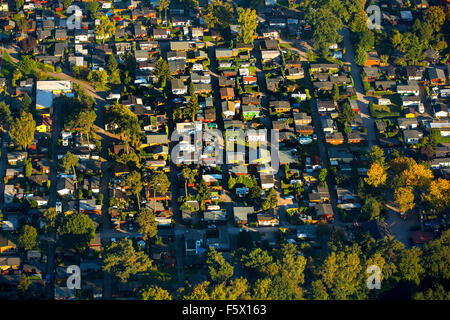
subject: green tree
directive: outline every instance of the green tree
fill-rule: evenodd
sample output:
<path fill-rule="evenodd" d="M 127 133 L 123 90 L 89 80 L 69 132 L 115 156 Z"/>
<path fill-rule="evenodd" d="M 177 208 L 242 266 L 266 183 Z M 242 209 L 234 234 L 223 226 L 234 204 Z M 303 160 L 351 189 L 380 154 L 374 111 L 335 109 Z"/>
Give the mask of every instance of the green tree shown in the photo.
<path fill-rule="evenodd" d="M 240 42 L 247 44 L 253 44 L 253 40 L 254 40 L 253 36 L 255 32 L 258 25 L 256 10 L 248 8 L 246 9 L 238 8 L 238 22 L 240 26 L 240 30 L 238 38 Z"/>
<path fill-rule="evenodd" d="M 24 32 L 30 28 L 29 22 L 28 21 L 24 16 L 20 16 L 15 22 L 18 29 L 22 32 Z"/>
<path fill-rule="evenodd" d="M 140 211 L 140 194 L 142 190 L 143 186 L 140 172 L 138 171 L 133 171 L 127 175 L 126 179 L 122 182 L 122 186 L 126 186 L 130 191 L 130 192 L 136 196 L 138 207 Z"/>
<path fill-rule="evenodd" d="M 354 13 L 349 26 L 350 30 L 355 33 L 362 32 L 368 30 L 367 25 L 367 16 L 365 11 L 359 11 Z"/>
<path fill-rule="evenodd" d="M 121 84 L 120 72 L 117 68 L 116 70 L 113 70 L 110 77 L 110 80 L 109 80 L 111 84 L 116 85 Z"/>
<path fill-rule="evenodd" d="M 20 118 L 16 118 L 11 124 L 9 133 L 12 140 L 14 144 L 24 149 L 28 148 L 33 140 L 36 127 L 36 122 L 35 122 L 31 113 L 21 112 Z"/>
<path fill-rule="evenodd" d="M 29 112 L 31 107 L 32 101 L 30 97 L 27 93 L 25 93 L 21 101 L 21 110 L 26 111 L 24 112 Z"/>
<path fill-rule="evenodd" d="M 57 230 L 61 240 L 66 248 L 71 248 L 81 252 L 85 251 L 95 236 L 95 226 L 93 221 L 85 214 L 76 212 L 69 215 L 65 216 L 62 223 Z"/>
<path fill-rule="evenodd" d="M 320 267 L 319 272 L 321 279 L 329 291 L 331 299 L 346 299 L 356 293 L 359 287 L 359 275 L 362 268 L 360 259 L 356 248 L 344 248 L 346 249 L 336 252 L 331 252 L 325 259 Z"/>
<path fill-rule="evenodd" d="M 345 125 L 345 124 L 349 124 L 351 122 L 355 119 L 355 113 L 348 102 L 347 104 L 347 102 L 343 104 L 338 116 L 338 121 Z"/>
<path fill-rule="evenodd" d="M 293 286 L 297 286 L 304 283 L 304 272 L 306 265 L 306 258 L 299 254 L 297 246 L 291 243 L 283 244 L 279 254 L 279 259 L 277 262 L 278 266 L 278 270 L 280 270 L 280 275 L 284 278 L 292 282 Z"/>
<path fill-rule="evenodd" d="M 111 54 L 112 55 L 109 55 L 107 63 L 107 67 L 110 72 L 111 73 L 117 69 L 118 67 L 118 63 L 115 56 Z"/>
<path fill-rule="evenodd" d="M 156 192 L 158 191 L 159 194 L 164 195 L 166 194 L 170 187 L 170 181 L 169 181 L 167 176 L 164 172 L 158 171 L 151 175 L 148 185 L 151 190 L 153 190 L 154 206 L 154 210 L 156 213 Z"/>
<path fill-rule="evenodd" d="M 16 12 L 17 11 L 19 11 L 22 7 L 24 5 L 24 1 L 26 0 L 16 0 L 15 3 Z"/>
<path fill-rule="evenodd" d="M 108 80 L 108 75 L 106 70 L 99 70 L 95 72 L 97 82 L 101 84 L 101 86 L 105 86 L 107 84 Z"/>
<path fill-rule="evenodd" d="M 250 299 L 249 292 L 249 284 L 246 278 L 241 277 L 231 280 L 227 286 L 224 282 L 216 286 L 211 292 L 210 297 L 213 300 L 246 300 Z"/>
<path fill-rule="evenodd" d="M 267 251 L 260 248 L 255 248 L 247 254 L 249 255 L 243 254 L 240 258 L 240 262 L 242 266 L 252 271 L 263 273 L 267 270 L 265 268 L 273 262 L 273 258 Z"/>
<path fill-rule="evenodd" d="M 261 197 L 261 195 L 262 189 L 258 186 L 254 186 L 249 189 L 249 195 L 251 199 L 257 199 Z"/>
<path fill-rule="evenodd" d="M 189 115 L 193 122 L 194 120 L 195 122 L 195 116 L 199 113 L 200 109 L 200 106 L 198 102 L 198 98 L 195 92 L 194 84 L 191 82 L 189 87 L 190 99 L 185 109 L 185 112 Z"/>
<path fill-rule="evenodd" d="M 88 146 L 89 150 L 90 148 L 90 140 L 89 138 L 95 135 L 94 124 L 95 121 L 97 116 L 94 110 L 86 110 L 79 113 L 75 121 L 75 127 L 79 129 L 81 141 L 82 144 L 84 144 L 83 137 L 86 137 Z"/>
<path fill-rule="evenodd" d="M 376 146 L 373 146 L 368 156 L 370 164 L 376 163 L 381 166 L 384 167 L 385 167 L 385 155 L 383 149 L 382 149 L 375 145 Z"/>
<path fill-rule="evenodd" d="M 338 101 L 340 99 L 340 95 L 339 86 L 337 84 L 333 84 L 332 90 L 333 100 Z"/>
<path fill-rule="evenodd" d="M 425 274 L 439 280 L 446 280 L 450 279 L 450 230 L 445 230 L 442 234 L 439 239 L 428 242 L 425 246 L 422 260 L 422 264 L 425 270 Z"/>
<path fill-rule="evenodd" d="M 187 189 L 188 182 L 190 183 L 194 182 L 196 175 L 197 177 L 198 171 L 197 169 L 190 169 L 189 167 L 185 167 L 184 169 L 183 167 L 182 173 L 185 180 L 185 192 L 186 198 L 188 194 Z"/>
<path fill-rule="evenodd" d="M 324 284 L 321 280 L 317 280 L 312 282 L 310 294 L 309 295 L 310 299 L 315 300 L 328 300 L 329 298 L 329 294 L 328 296 L 327 290 Z"/>
<path fill-rule="evenodd" d="M 37 66 L 36 63 L 36 62 L 31 56 L 27 55 L 25 57 L 24 55 L 20 61 L 19 60 L 18 67 L 19 69 L 23 74 L 28 75 L 35 71 Z"/>
<path fill-rule="evenodd" d="M 359 47 L 356 49 L 355 58 L 355 63 L 360 66 L 364 66 L 366 64 L 368 57 L 367 53 L 366 52 L 363 47 Z"/>
<path fill-rule="evenodd" d="M 424 47 L 428 47 L 430 43 L 433 39 L 434 32 L 433 28 L 430 23 L 424 22 L 422 22 L 418 19 L 416 19 L 413 26 L 413 31 L 419 38 L 423 43 Z"/>
<path fill-rule="evenodd" d="M 306 19 L 311 25 L 313 29 L 313 34 L 314 48 L 320 50 L 323 56 L 328 55 L 329 51 L 329 47 L 331 44 L 340 42 L 342 40 L 342 36 L 338 32 L 343 26 L 341 19 L 332 12 L 330 8 L 324 7 L 317 8 L 319 9 L 312 10 L 307 14 Z"/>
<path fill-rule="evenodd" d="M 367 220 L 377 219 L 380 215 L 381 209 L 381 204 L 379 200 L 373 197 L 368 196 L 365 201 L 364 205 L 363 205 L 361 210 Z"/>
<path fill-rule="evenodd" d="M 140 142 L 141 138 L 141 127 L 137 115 L 134 113 L 127 107 L 123 105 L 116 103 L 110 108 L 109 113 L 109 120 L 111 125 L 117 127 L 115 133 L 119 134 L 121 138 L 125 140 L 126 144 L 126 153 L 129 154 L 129 144 L 131 144 L 137 148 Z"/>
<path fill-rule="evenodd" d="M 20 70 L 19 69 L 15 69 L 13 73 L 11 81 L 12 83 L 12 87 L 16 87 L 16 81 L 20 79 L 21 77 L 22 79 L 22 74 Z"/>
<path fill-rule="evenodd" d="M 57 229 L 57 220 L 58 214 L 55 208 L 52 207 L 48 209 L 44 212 L 45 232 L 48 233 L 55 232 Z"/>
<path fill-rule="evenodd" d="M 122 238 L 119 240 L 112 243 L 104 249 L 104 255 L 102 270 L 108 272 L 110 272 L 123 282 L 125 282 L 132 276 L 138 273 L 147 271 L 151 268 L 152 264 L 151 260 L 148 257 L 143 251 L 136 251 L 130 239 Z"/>
<path fill-rule="evenodd" d="M 433 287 L 428 289 L 424 292 L 417 292 L 413 298 L 415 300 L 439 300 L 441 301 L 446 300 L 450 300 L 450 292 L 446 291 L 442 285 L 440 284 L 434 284 Z"/>
<path fill-rule="evenodd" d="M 26 159 L 25 162 L 25 166 L 24 171 L 25 177 L 30 177 L 32 173 L 32 164 L 31 159 Z"/>
<path fill-rule="evenodd" d="M 227 28 L 231 23 L 234 17 L 234 10 L 232 6 L 228 2 L 224 2 L 220 0 L 214 0 L 209 4 L 203 17 L 208 28 L 212 28 L 223 29 Z"/>
<path fill-rule="evenodd" d="M 262 209 L 265 210 L 276 207 L 278 205 L 278 201 L 277 194 L 274 188 L 271 188 L 267 195 L 266 199 L 262 204 Z"/>
<path fill-rule="evenodd" d="M 90 2 L 86 2 L 85 7 L 88 13 L 90 18 L 93 19 L 100 8 L 99 3 L 96 1 L 88 1 Z"/>
<path fill-rule="evenodd" d="M 172 298 L 168 291 L 161 288 L 155 285 L 151 285 L 151 286 L 145 288 L 140 291 L 140 295 L 139 296 L 141 300 L 172 300 Z"/>
<path fill-rule="evenodd" d="M 201 202 L 200 203 L 203 211 L 204 209 L 204 201 L 208 199 L 210 199 L 211 193 L 209 188 L 206 184 L 206 183 L 202 178 L 201 180 L 198 188 L 197 201 Z"/>
<path fill-rule="evenodd" d="M 61 164 L 64 169 L 66 173 L 69 173 L 69 170 L 72 169 L 74 177 L 73 181 L 75 185 L 77 185 L 76 166 L 77 168 L 79 162 L 79 158 L 75 155 L 70 152 L 67 152 L 63 157 L 61 160 Z"/>
<path fill-rule="evenodd" d="M 439 32 L 441 28 L 444 24 L 446 15 L 445 14 L 442 8 L 438 6 L 430 6 L 428 10 L 425 11 L 424 17 L 426 21 L 430 24 L 435 32 Z"/>
<path fill-rule="evenodd" d="M 101 15 L 100 18 L 100 22 L 99 24 L 95 26 L 95 34 L 97 38 L 102 40 L 103 44 L 104 43 L 106 39 L 113 37 L 116 29 L 115 20 L 111 20 L 105 15 Z"/>
<path fill-rule="evenodd" d="M 270 285 L 268 299 L 271 300 L 298 300 L 302 299 L 302 292 L 300 287 L 296 286 L 289 280 L 283 277 L 278 275 L 273 278 Z"/>
<path fill-rule="evenodd" d="M 411 282 L 417 285 L 419 285 L 421 279 L 424 274 L 424 269 L 421 263 L 421 257 L 423 253 L 418 247 L 412 247 L 411 249 L 407 249 L 402 252 L 398 266 L 399 271 L 401 278 Z"/>
<path fill-rule="evenodd" d="M 209 294 L 207 290 L 210 283 L 208 281 L 204 281 L 204 282 L 193 287 L 188 290 L 189 292 L 183 296 L 183 300 L 210 300 L 210 298 Z"/>
<path fill-rule="evenodd" d="M 164 20 L 167 25 L 167 9 L 169 8 L 170 4 L 170 0 L 158 0 L 158 8 L 160 12 L 164 11 L 165 13 L 165 20 Z"/>
<path fill-rule="evenodd" d="M 226 281 L 233 276 L 234 272 L 233 266 L 226 261 L 221 253 L 216 251 L 213 247 L 210 247 L 206 253 L 206 263 L 208 267 L 210 276 L 212 281 L 216 283 L 222 283 Z"/>
<path fill-rule="evenodd" d="M 37 235 L 38 237 L 37 231 L 34 227 L 29 225 L 25 225 L 22 229 L 18 239 L 18 243 L 19 247 L 24 249 L 25 250 L 31 250 L 37 247 L 38 240 Z"/>
<path fill-rule="evenodd" d="M 148 209 L 144 207 L 139 213 L 136 219 L 136 221 L 139 226 L 138 232 L 144 234 L 143 239 L 147 240 L 156 236 L 157 232 L 157 222 L 155 219 L 155 214 Z"/>
<path fill-rule="evenodd" d="M 371 50 L 374 46 L 375 42 L 375 36 L 373 32 L 368 30 L 368 31 L 358 33 L 358 42 L 357 47 L 360 47 L 367 51 Z"/>
<path fill-rule="evenodd" d="M 64 0 L 63 2 L 63 6 L 65 10 L 66 9 L 72 4 L 72 0 Z"/>
<path fill-rule="evenodd" d="M 159 83 L 160 88 L 165 88 L 166 86 L 166 82 L 171 78 L 171 74 L 168 63 L 164 60 L 161 58 L 156 62 L 155 69 L 155 74 L 158 79 Z"/>
<path fill-rule="evenodd" d="M 268 300 L 269 293 L 271 284 L 271 279 L 269 278 L 259 278 L 261 279 L 257 279 L 253 287 L 253 299 L 256 300 Z"/>
<path fill-rule="evenodd" d="M 321 185 L 325 185 L 326 184 L 326 180 L 327 178 L 328 172 L 326 168 L 322 168 L 319 173 L 318 178 L 319 182 Z"/>
<path fill-rule="evenodd" d="M 11 117 L 11 112 L 9 107 L 10 106 L 3 102 L 0 102 L 0 122 L 1 128 L 2 130 L 5 125 L 10 123 L 12 118 Z"/>
<path fill-rule="evenodd" d="M 21 275 L 17 289 L 18 289 L 22 297 L 25 297 L 27 294 L 29 290 L 29 288 L 31 284 L 31 280 L 27 275 L 22 273 Z"/>

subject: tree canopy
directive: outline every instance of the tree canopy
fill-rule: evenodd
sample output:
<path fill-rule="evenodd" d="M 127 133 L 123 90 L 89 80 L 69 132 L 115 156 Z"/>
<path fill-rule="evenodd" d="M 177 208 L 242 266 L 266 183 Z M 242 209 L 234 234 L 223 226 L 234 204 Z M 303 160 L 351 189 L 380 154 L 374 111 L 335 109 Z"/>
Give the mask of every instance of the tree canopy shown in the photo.
<path fill-rule="evenodd" d="M 125 282 L 132 276 L 142 272 L 147 271 L 151 268 L 152 264 L 151 260 L 148 257 L 143 251 L 136 251 L 130 239 L 122 238 L 112 243 L 104 249 L 103 270 L 109 272 L 110 272 L 123 282 Z"/>
<path fill-rule="evenodd" d="M 15 118 L 11 125 L 9 133 L 12 140 L 14 144 L 26 150 L 31 144 L 34 138 L 34 134 L 36 129 L 36 123 L 31 113 L 22 112 L 19 118 Z"/>
<path fill-rule="evenodd" d="M 88 247 L 90 243 L 95 237 L 95 226 L 93 221 L 85 214 L 76 212 L 72 214 L 65 216 L 63 221 L 61 225 L 58 229 L 58 234 L 63 243 L 66 248 L 71 248 L 76 250 L 80 252 L 85 251 Z"/>

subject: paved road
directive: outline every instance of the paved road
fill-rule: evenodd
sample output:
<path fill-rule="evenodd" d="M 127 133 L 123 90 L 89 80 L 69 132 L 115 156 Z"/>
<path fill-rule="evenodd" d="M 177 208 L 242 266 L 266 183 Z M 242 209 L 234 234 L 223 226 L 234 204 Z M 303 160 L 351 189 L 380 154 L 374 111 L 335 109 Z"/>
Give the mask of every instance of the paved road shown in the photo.
<path fill-rule="evenodd" d="M 222 115 L 222 111 L 220 95 L 220 91 L 218 75 L 218 64 L 217 60 L 215 56 L 215 46 L 210 46 L 208 51 L 210 62 L 210 69 L 212 73 L 212 81 L 213 97 L 214 103 L 216 110 L 216 123 L 218 124 L 218 128 L 223 134 L 225 131 L 224 124 Z M 227 159 L 224 145 L 222 157 L 224 164 L 221 165 L 222 175 L 222 186 L 224 191 L 224 195 L 227 196 L 230 191 L 228 189 L 229 170 L 229 166 L 230 165 L 226 164 Z M 225 208 L 227 212 L 227 229 L 233 226 L 234 222 L 233 206 L 233 202 L 225 202 Z M 234 247 L 235 242 L 231 234 L 229 232 L 228 236 L 230 237 L 230 249 Z"/>
<path fill-rule="evenodd" d="M 50 173 L 50 188 L 49 201 L 48 203 L 49 207 L 55 207 L 57 199 L 57 167 L 58 141 L 62 129 L 63 123 L 61 112 L 61 107 L 59 104 L 55 103 L 53 107 L 53 120 L 51 136 L 51 150 Z M 55 278 L 54 269 L 55 269 L 54 262 L 56 243 L 57 240 L 56 235 L 52 235 L 53 239 L 48 241 L 47 273 L 50 274 L 50 282 L 46 284 L 46 296 L 48 300 L 54 300 L 54 282 Z"/>
<path fill-rule="evenodd" d="M 3 136 L 1 149 L 0 166 L 0 209 L 3 210 L 4 202 L 4 189 L 5 187 L 4 182 L 4 178 L 6 174 L 7 162 L 7 145 L 9 141 L 9 136 L 8 132 L 3 132 Z"/>
<path fill-rule="evenodd" d="M 111 242 L 112 232 L 109 210 L 109 184 L 112 175 L 110 162 L 104 161 L 101 165 L 102 176 L 100 186 L 100 191 L 103 195 L 102 216 L 102 227 L 100 231 L 100 236 L 103 248 Z M 108 158 L 108 148 L 111 146 L 113 139 L 107 132 L 103 130 L 105 122 L 104 115 L 104 107 L 105 105 L 104 100 L 96 99 L 97 104 L 96 109 L 97 116 L 96 121 L 96 125 L 100 128 L 96 132 L 99 136 L 101 140 L 101 158 L 106 159 Z M 112 299 L 112 276 L 109 272 L 104 272 L 103 290 L 102 297 L 104 300 Z"/>
<path fill-rule="evenodd" d="M 3 47 L 3 49 L 7 52 L 11 59 L 13 63 L 18 63 L 19 61 L 19 53 L 20 49 L 16 46 L 18 45 L 8 45 Z"/>
<path fill-rule="evenodd" d="M 319 150 L 320 157 L 322 161 L 322 168 L 326 168 L 329 173 L 330 169 L 330 164 L 326 142 L 325 135 L 322 128 L 320 115 L 318 111 L 317 105 L 317 101 L 312 95 L 310 101 L 311 115 L 313 124 L 317 138 L 317 142 Z M 334 181 L 332 181 L 331 175 L 327 175 L 327 184 L 330 196 L 334 217 L 335 217 L 334 222 L 338 226 L 340 222 L 337 213 L 337 199 L 336 194 L 334 188 Z M 305 77 L 309 92 L 313 93 L 314 92 L 310 77 Z M 309 75 L 309 66 L 307 62 L 304 65 L 305 74 Z"/>
<path fill-rule="evenodd" d="M 181 210 L 179 208 L 178 199 L 180 195 L 178 181 L 178 175 L 180 172 L 178 168 L 173 161 L 170 161 L 170 166 L 169 181 L 172 183 L 170 188 L 172 197 L 171 200 L 171 206 L 175 223 L 173 229 L 158 229 L 158 235 L 160 236 L 168 234 L 175 235 L 174 243 L 175 247 L 176 261 L 178 284 L 180 287 L 184 285 L 185 276 L 184 271 L 184 230 L 185 228 L 182 224 Z M 169 133 L 169 140 L 175 128 L 176 124 L 173 120 L 173 109 L 174 105 L 172 104 L 169 96 L 166 100 L 168 102 L 169 106 L 167 113 Z M 167 57 L 167 53 L 170 49 L 168 41 L 160 41 L 159 43 L 161 50 L 161 55 L 165 58 Z M 171 154 L 175 143 L 169 143 L 169 154 Z"/>
<path fill-rule="evenodd" d="M 346 51 L 344 59 L 351 64 L 351 74 L 354 82 L 354 86 L 357 96 L 357 101 L 358 105 L 364 125 L 367 129 L 367 133 L 369 148 L 376 144 L 377 142 L 374 125 L 374 119 L 370 115 L 368 106 L 370 98 L 365 96 L 365 93 L 360 73 L 361 71 L 359 66 L 355 62 L 355 57 L 353 48 L 352 44 L 350 40 L 350 32 L 347 28 L 340 30 L 339 33 L 343 36 L 343 40 Z"/>

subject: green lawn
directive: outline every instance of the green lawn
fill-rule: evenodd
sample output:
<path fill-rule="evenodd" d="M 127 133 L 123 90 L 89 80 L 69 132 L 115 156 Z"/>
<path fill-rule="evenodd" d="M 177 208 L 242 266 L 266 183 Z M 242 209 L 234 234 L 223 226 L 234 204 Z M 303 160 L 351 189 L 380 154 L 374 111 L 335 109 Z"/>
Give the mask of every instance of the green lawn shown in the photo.
<path fill-rule="evenodd" d="M 3 64 L 1 69 L 0 76 L 9 79 L 7 78 L 12 78 L 12 75 L 17 67 L 16 66 L 13 62 L 11 58 L 8 53 L 4 50 L 3 51 L 2 56 L 3 60 Z"/>
<path fill-rule="evenodd" d="M 442 135 L 438 140 L 439 143 L 450 143 L 450 136 L 446 137 L 442 137 Z"/>
<path fill-rule="evenodd" d="M 399 117 L 401 114 L 402 110 L 400 106 L 394 105 L 387 106 L 383 105 L 373 105 L 372 109 L 369 106 L 370 115 L 375 118 L 380 118 Z"/>

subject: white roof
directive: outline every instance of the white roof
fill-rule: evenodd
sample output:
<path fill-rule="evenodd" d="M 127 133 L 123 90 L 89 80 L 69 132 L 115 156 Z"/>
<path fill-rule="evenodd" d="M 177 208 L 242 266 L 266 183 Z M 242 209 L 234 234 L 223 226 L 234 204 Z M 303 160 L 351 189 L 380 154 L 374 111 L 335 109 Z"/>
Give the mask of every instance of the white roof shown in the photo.
<path fill-rule="evenodd" d="M 36 89 L 38 90 L 47 91 L 52 91 L 56 90 L 67 91 L 72 89 L 72 84 L 70 80 L 59 80 L 53 81 L 37 81 L 36 85 Z"/>

